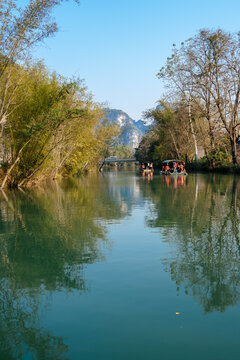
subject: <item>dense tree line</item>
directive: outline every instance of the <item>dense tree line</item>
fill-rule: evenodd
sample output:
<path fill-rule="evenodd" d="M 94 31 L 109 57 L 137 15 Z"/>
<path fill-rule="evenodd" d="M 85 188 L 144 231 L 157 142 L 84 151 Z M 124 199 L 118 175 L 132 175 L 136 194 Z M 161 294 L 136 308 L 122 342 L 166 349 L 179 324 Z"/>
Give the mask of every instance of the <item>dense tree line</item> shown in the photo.
<path fill-rule="evenodd" d="M 182 43 L 178 49 L 174 44 L 172 54 L 167 60 L 165 66 L 161 68 L 157 76 L 164 81 L 167 88 L 167 92 L 156 109 L 150 110 L 145 113 L 146 118 L 154 120 L 153 130 L 143 138 L 137 153 L 140 159 L 144 153 L 153 160 L 158 161 L 170 157 L 176 157 L 191 161 L 198 161 L 198 152 L 200 146 L 204 151 L 208 162 L 210 166 L 229 163 L 240 165 L 240 134 L 239 107 L 240 85 L 240 33 L 231 34 L 219 29 L 215 30 L 201 30 L 193 37 Z"/>
<path fill-rule="evenodd" d="M 100 105 L 95 103 L 81 80 L 77 79 L 66 79 L 54 73 L 48 71 L 42 62 L 34 63 L 31 57 L 32 48 L 41 41 L 55 33 L 57 29 L 56 23 L 51 21 L 51 10 L 63 1 L 53 0 L 31 0 L 24 9 L 17 7 L 17 0 L 5 0 L 0 2 L 0 120 L 0 146 L 1 174 L 1 189 L 6 185 L 13 186 L 21 186 L 37 178 L 55 177 L 59 174 L 66 175 L 80 172 L 90 167 L 97 165 L 100 159 L 108 155 L 112 142 L 119 132 L 113 125 L 109 126 L 103 121 L 104 113 Z"/>

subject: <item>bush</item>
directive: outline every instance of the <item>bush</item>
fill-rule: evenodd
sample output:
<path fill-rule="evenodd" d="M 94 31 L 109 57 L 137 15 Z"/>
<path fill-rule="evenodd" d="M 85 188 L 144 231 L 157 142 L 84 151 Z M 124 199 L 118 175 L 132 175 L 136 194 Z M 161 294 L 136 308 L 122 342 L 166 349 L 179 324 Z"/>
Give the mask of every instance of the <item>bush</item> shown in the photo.
<path fill-rule="evenodd" d="M 221 148 L 217 148 L 213 150 L 208 154 L 208 160 L 210 164 L 211 164 L 213 168 L 221 166 L 229 166 L 229 155 L 226 151 L 222 151 Z"/>

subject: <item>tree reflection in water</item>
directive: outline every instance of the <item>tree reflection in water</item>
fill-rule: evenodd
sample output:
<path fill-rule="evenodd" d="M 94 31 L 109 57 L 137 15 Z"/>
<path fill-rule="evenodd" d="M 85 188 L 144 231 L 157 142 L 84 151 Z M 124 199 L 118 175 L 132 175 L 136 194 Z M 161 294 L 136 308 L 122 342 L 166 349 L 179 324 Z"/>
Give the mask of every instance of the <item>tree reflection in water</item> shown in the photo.
<path fill-rule="evenodd" d="M 27 354 L 32 358 L 41 359 L 64 359 L 68 349 L 61 338 L 53 336 L 41 326 L 40 315 L 42 305 L 47 306 L 51 298 L 51 292 L 63 289 L 68 292 L 74 289 L 80 292 L 87 291 L 88 286 L 84 277 L 84 269 L 87 265 L 104 259 L 102 248 L 111 246 L 106 237 L 106 230 L 101 220 L 114 220 L 126 216 L 126 211 L 112 199 L 103 181 L 96 180 L 94 176 L 86 179 L 76 180 L 60 184 L 54 183 L 44 188 L 31 191 L 14 192 L 2 193 L 0 201 L 0 224 L 1 234 L 0 249 L 1 253 L 0 262 L 0 315 L 1 319 L 0 334 L 0 357 L 4 359 L 18 359 Z"/>
<path fill-rule="evenodd" d="M 163 179 L 164 185 L 159 187 L 156 182 L 146 189 L 154 204 L 153 216 L 147 219 L 147 224 L 151 227 L 161 228 L 168 242 L 173 246 L 175 254 L 174 258 L 164 260 L 165 269 L 170 273 L 171 277 L 176 283 L 177 291 L 184 290 L 186 294 L 191 294 L 203 307 L 206 313 L 214 311 L 225 311 L 228 306 L 235 305 L 240 299 L 240 245 L 239 224 L 240 214 L 239 209 L 240 201 L 240 181 L 237 177 L 218 175 L 208 176 L 197 174 L 188 177 L 183 184 L 176 185 L 175 180 L 171 179 L 167 182 Z"/>
<path fill-rule="evenodd" d="M 89 285 L 84 275 L 86 267 L 90 264 L 104 260 L 104 248 L 111 249 L 111 243 L 107 238 L 107 224 L 118 221 L 131 214 L 133 205 L 142 210 L 149 205 L 152 211 L 145 217 L 149 227 L 161 229 L 164 238 L 172 247 L 174 254 L 164 261 L 164 266 L 176 283 L 178 293 L 182 290 L 193 296 L 203 307 L 206 313 L 214 311 L 225 311 L 228 306 L 236 304 L 240 298 L 240 278 L 239 197 L 240 183 L 238 179 L 230 176 L 191 175 L 186 178 L 154 177 L 150 180 L 117 173 L 95 179 L 95 176 L 58 183 L 50 184 L 43 189 L 29 190 L 4 193 L 0 195 L 0 342 L 0 359 L 18 359 L 24 356 L 39 359 L 63 359 L 67 357 L 68 348 L 62 338 L 54 335 L 43 326 L 42 317 L 46 306 L 51 305 L 52 294 L 57 291 L 82 293 L 88 291 Z"/>

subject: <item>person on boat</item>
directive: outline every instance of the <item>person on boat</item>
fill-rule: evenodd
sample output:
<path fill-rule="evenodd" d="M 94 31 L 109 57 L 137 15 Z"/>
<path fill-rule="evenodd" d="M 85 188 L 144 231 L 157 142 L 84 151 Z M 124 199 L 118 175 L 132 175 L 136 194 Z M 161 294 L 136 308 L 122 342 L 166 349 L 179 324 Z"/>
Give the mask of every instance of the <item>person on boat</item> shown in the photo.
<path fill-rule="evenodd" d="M 173 162 L 173 173 L 176 173 L 176 162 Z"/>
<path fill-rule="evenodd" d="M 174 172 L 175 168 L 174 170 L 174 164 L 172 161 L 170 164 L 170 173 L 174 173 L 175 171 Z"/>
<path fill-rule="evenodd" d="M 145 164 L 143 162 L 141 166 L 142 170 L 146 169 L 145 168 Z"/>
<path fill-rule="evenodd" d="M 162 168 L 162 174 L 165 174 L 165 165 L 163 163 Z"/>
<path fill-rule="evenodd" d="M 176 168 L 176 172 L 178 173 L 182 172 L 181 171 L 180 163 L 178 163 Z"/>
<path fill-rule="evenodd" d="M 168 162 L 165 167 L 165 174 L 168 174 L 170 172 L 170 168 Z"/>
<path fill-rule="evenodd" d="M 180 171 L 178 172 L 182 173 L 185 173 L 185 163 L 183 162 L 184 163 L 180 163 Z"/>

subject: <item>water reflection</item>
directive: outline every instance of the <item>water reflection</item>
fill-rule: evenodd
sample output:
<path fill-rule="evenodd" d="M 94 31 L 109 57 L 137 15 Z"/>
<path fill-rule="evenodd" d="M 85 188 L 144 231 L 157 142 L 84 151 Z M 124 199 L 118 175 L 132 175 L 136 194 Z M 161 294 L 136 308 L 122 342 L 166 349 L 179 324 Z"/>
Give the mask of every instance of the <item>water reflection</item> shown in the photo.
<path fill-rule="evenodd" d="M 116 205 L 118 209 L 122 210 L 124 215 L 131 215 L 132 210 L 134 206 L 141 201 L 141 196 L 139 183 L 137 177 L 135 177 L 133 172 L 119 172 L 110 172 L 103 174 L 103 178 L 105 183 L 106 188 L 105 191 L 107 191 L 109 196 Z"/>
<path fill-rule="evenodd" d="M 128 214 L 130 205 L 128 201 L 131 187 L 126 183 L 122 189 L 113 182 L 113 187 L 107 186 L 105 179 L 93 176 L 79 180 L 73 180 L 60 184 L 54 183 L 40 189 L 29 191 L 2 193 L 0 200 L 0 249 L 1 253 L 0 262 L 0 316 L 1 320 L 0 337 L 0 355 L 5 359 L 18 359 L 27 354 L 32 358 L 41 359 L 56 359 L 65 358 L 67 348 L 62 339 L 54 336 L 42 328 L 40 315 L 42 304 L 46 307 L 50 300 L 49 296 L 53 291 L 60 291 L 69 292 L 74 289 L 80 292 L 88 291 L 88 285 L 84 275 L 84 268 L 89 264 L 104 260 L 104 247 L 111 248 L 111 242 L 107 240 L 106 231 L 106 220 L 111 222 L 124 217 Z M 116 187 L 120 191 L 118 200 Z M 128 206 L 123 206 L 125 200 Z"/>
<path fill-rule="evenodd" d="M 170 273 L 171 277 L 176 283 L 177 292 L 183 291 L 193 296 L 203 307 L 206 313 L 214 311 L 225 311 L 228 306 L 236 304 L 240 299 L 240 260 L 239 215 L 240 183 L 239 178 L 220 175 L 206 176 L 197 174 L 187 178 L 184 184 L 167 183 L 163 188 L 156 185 L 146 189 L 154 204 L 153 217 L 146 219 L 149 226 L 163 229 L 165 237 L 174 249 L 174 255 L 164 261 L 165 269 Z"/>
<path fill-rule="evenodd" d="M 50 184 L 44 188 L 4 193 L 0 194 L 0 358 L 7 359 L 32 358 L 41 359 L 66 359 L 68 348 L 64 340 L 44 328 L 42 317 L 46 307 L 50 307 L 54 291 L 68 293 L 74 291 L 81 295 L 89 291 L 90 285 L 85 275 L 86 266 L 106 259 L 106 251 L 113 250 L 115 246 L 108 234 L 108 226 L 113 223 L 121 225 L 121 220 L 131 216 L 135 209 L 144 213 L 147 227 L 157 229 L 161 235 L 159 242 L 160 251 L 162 240 L 170 245 L 171 253 L 167 259 L 163 260 L 164 268 L 176 284 L 176 290 L 179 295 L 183 292 L 194 297 L 206 313 L 214 311 L 223 311 L 240 301 L 240 268 L 239 199 L 240 183 L 239 178 L 228 176 L 191 175 L 187 177 L 139 176 L 125 172 L 121 173 L 112 173 L 97 176 L 93 175 L 85 178 Z M 144 259 L 146 246 L 150 246 L 145 237 L 151 238 L 152 232 L 148 230 L 143 236 L 141 245 L 134 256 Z M 144 279 L 144 268 L 135 276 Z M 148 262 L 148 272 L 153 268 Z M 128 264 L 133 272 L 135 266 Z M 127 261 L 131 262 L 133 258 L 130 255 Z"/>

